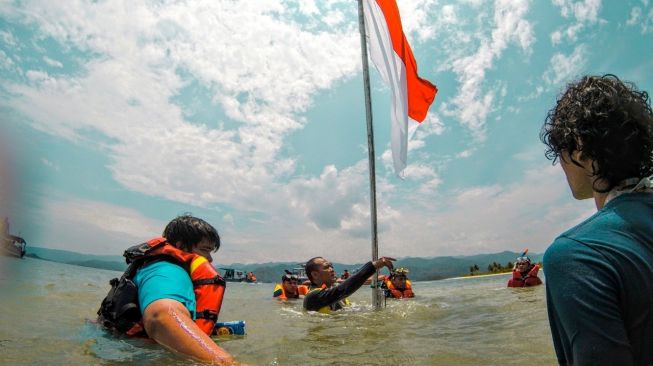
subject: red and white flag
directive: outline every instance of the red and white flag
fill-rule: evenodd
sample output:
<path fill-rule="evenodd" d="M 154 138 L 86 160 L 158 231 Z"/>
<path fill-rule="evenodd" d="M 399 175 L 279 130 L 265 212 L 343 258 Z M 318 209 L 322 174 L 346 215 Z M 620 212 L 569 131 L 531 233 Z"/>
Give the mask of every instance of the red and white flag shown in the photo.
<path fill-rule="evenodd" d="M 417 65 L 411 49 L 403 31 L 399 11 L 395 0 L 364 0 L 364 12 L 369 53 L 371 59 L 385 82 L 392 91 L 393 97 L 391 109 L 391 146 L 395 173 L 401 175 L 407 164 L 408 120 L 420 123 L 425 119 L 429 108 L 435 98 L 438 89 L 427 80 L 420 78 L 417 73 Z"/>

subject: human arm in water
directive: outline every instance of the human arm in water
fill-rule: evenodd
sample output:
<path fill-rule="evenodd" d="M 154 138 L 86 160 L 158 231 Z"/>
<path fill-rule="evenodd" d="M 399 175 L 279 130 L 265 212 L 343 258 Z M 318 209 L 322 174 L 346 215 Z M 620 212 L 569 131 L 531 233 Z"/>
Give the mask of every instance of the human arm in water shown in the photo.
<path fill-rule="evenodd" d="M 313 311 L 317 311 L 323 307 L 328 306 L 349 296 L 359 289 L 371 275 L 375 273 L 377 269 L 384 267 L 393 268 L 393 264 L 394 258 L 383 257 L 378 260 L 373 262 L 369 262 L 362 266 L 355 274 L 351 275 L 348 279 L 334 287 L 329 288 L 321 291 L 314 291 L 310 292 L 305 296 L 304 303 L 304 308 Z"/>
<path fill-rule="evenodd" d="M 239 365 L 232 356 L 219 346 L 195 324 L 191 317 L 190 313 L 182 303 L 171 299 L 160 299 L 149 304 L 143 312 L 143 322 L 148 336 L 167 348 L 185 355 L 197 360 L 210 362 L 215 365 Z"/>

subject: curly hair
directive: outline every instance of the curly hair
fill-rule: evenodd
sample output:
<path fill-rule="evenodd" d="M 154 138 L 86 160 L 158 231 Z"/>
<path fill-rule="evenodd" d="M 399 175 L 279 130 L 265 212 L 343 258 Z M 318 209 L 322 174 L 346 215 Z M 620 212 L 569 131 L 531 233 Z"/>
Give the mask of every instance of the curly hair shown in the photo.
<path fill-rule="evenodd" d="M 593 176 L 598 177 L 593 188 L 596 192 L 604 193 L 611 190 L 625 179 L 647 177 L 653 175 L 653 115 L 647 91 L 640 91 L 632 82 L 624 82 L 614 75 L 608 74 L 601 76 L 586 76 L 575 82 L 570 83 L 558 99 L 555 107 L 549 111 L 540 133 L 540 140 L 548 146 L 545 155 L 554 165 L 561 156 L 562 150 L 571 154 L 578 150 L 586 158 L 593 160 Z M 596 186 L 597 180 L 607 183 L 600 188 Z M 580 166 L 572 157 L 570 162 Z"/>
<path fill-rule="evenodd" d="M 219 249 L 221 244 L 220 237 L 216 229 L 207 222 L 202 219 L 193 216 L 189 214 L 183 214 L 170 221 L 165 228 L 162 235 L 172 244 L 181 243 L 181 249 L 190 252 L 202 240 L 207 239 L 213 243 L 214 247 L 213 251 L 215 252 Z"/>

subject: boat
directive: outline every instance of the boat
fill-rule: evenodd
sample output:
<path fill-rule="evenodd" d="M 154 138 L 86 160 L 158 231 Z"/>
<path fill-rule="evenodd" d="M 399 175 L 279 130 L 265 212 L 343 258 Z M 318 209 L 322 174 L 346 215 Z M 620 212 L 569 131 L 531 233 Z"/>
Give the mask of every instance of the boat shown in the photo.
<path fill-rule="evenodd" d="M 257 280 L 255 276 L 252 272 L 247 272 L 231 268 L 218 268 L 224 271 L 223 278 L 228 282 L 241 282 L 256 283 Z"/>
<path fill-rule="evenodd" d="M 298 267 L 296 267 L 291 270 L 285 270 L 286 273 L 289 274 L 296 276 L 299 284 L 304 284 L 308 282 L 310 282 L 306 274 L 305 268 L 305 264 L 303 263 L 297 263 Z"/>
<path fill-rule="evenodd" d="M 26 243 L 24 239 L 20 237 L 8 234 L 6 234 L 1 238 L 0 252 L 4 255 L 11 256 L 19 258 L 23 258 L 25 254 L 26 250 Z"/>

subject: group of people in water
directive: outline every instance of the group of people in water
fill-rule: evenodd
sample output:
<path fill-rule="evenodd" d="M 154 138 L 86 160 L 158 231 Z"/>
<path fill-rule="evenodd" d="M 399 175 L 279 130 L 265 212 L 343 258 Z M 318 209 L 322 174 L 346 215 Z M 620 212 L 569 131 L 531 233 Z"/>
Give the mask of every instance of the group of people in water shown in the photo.
<path fill-rule="evenodd" d="M 323 282 L 319 288 L 313 284 L 313 280 L 308 280 L 301 284 L 299 282 L 299 277 L 294 274 L 284 274 L 281 279 L 281 283 L 277 283 L 274 288 L 273 297 L 281 300 L 295 299 L 304 298 L 310 291 L 319 291 L 325 289 L 334 283 Z M 381 284 L 380 287 L 384 292 L 385 298 L 409 298 L 414 297 L 411 281 L 407 277 L 408 270 L 404 268 L 391 269 L 390 275 L 380 275 L 378 279 Z M 353 288 L 351 292 L 343 291 L 344 292 L 351 293 L 359 288 L 370 279 L 363 277 L 363 281 L 359 286 L 360 278 L 352 276 L 346 269 L 342 276 L 334 282 L 337 284 Z M 346 303 L 349 302 L 345 299 L 332 300 L 334 304 L 341 300 Z M 320 274 L 311 274 L 316 278 Z M 322 309 L 322 312 L 330 312 L 326 309 Z M 307 310 L 309 305 L 304 304 Z M 330 270 L 334 270 L 332 266 Z M 335 271 L 333 273 L 335 277 Z M 350 279 L 355 278 L 355 280 Z"/>
<path fill-rule="evenodd" d="M 540 137 L 547 146 L 546 157 L 561 165 L 575 199 L 593 199 L 598 210 L 595 214 L 557 237 L 544 255 L 543 264 L 546 271 L 546 303 L 555 351 L 560 365 L 652 365 L 653 358 L 653 184 L 649 178 L 653 173 L 653 115 L 647 93 L 613 75 L 584 77 L 570 84 L 547 115 Z M 220 237 L 215 229 L 204 220 L 184 214 L 172 220 L 166 227 L 162 236 L 128 249 L 125 253 L 129 267 L 122 277 L 111 281 L 111 289 L 98 312 L 101 324 L 120 333 L 145 335 L 164 346 L 195 359 L 221 365 L 239 364 L 210 338 L 221 307 L 225 283 L 211 264 L 213 253 L 220 248 Z M 330 313 L 348 305 L 347 298 L 378 270 L 385 267 L 392 271 L 384 283 L 391 297 L 409 297 L 414 295 L 404 271 L 394 270 L 392 257 L 383 257 L 367 263 L 339 284 L 331 262 L 321 256 L 307 260 L 305 270 L 311 285 L 299 285 L 292 276 L 284 277 L 274 296 L 289 298 L 304 296 L 303 306 L 306 310 Z M 541 284 L 537 274 L 539 267 L 531 264 L 527 257 L 517 261 L 509 286 L 518 287 Z"/>

